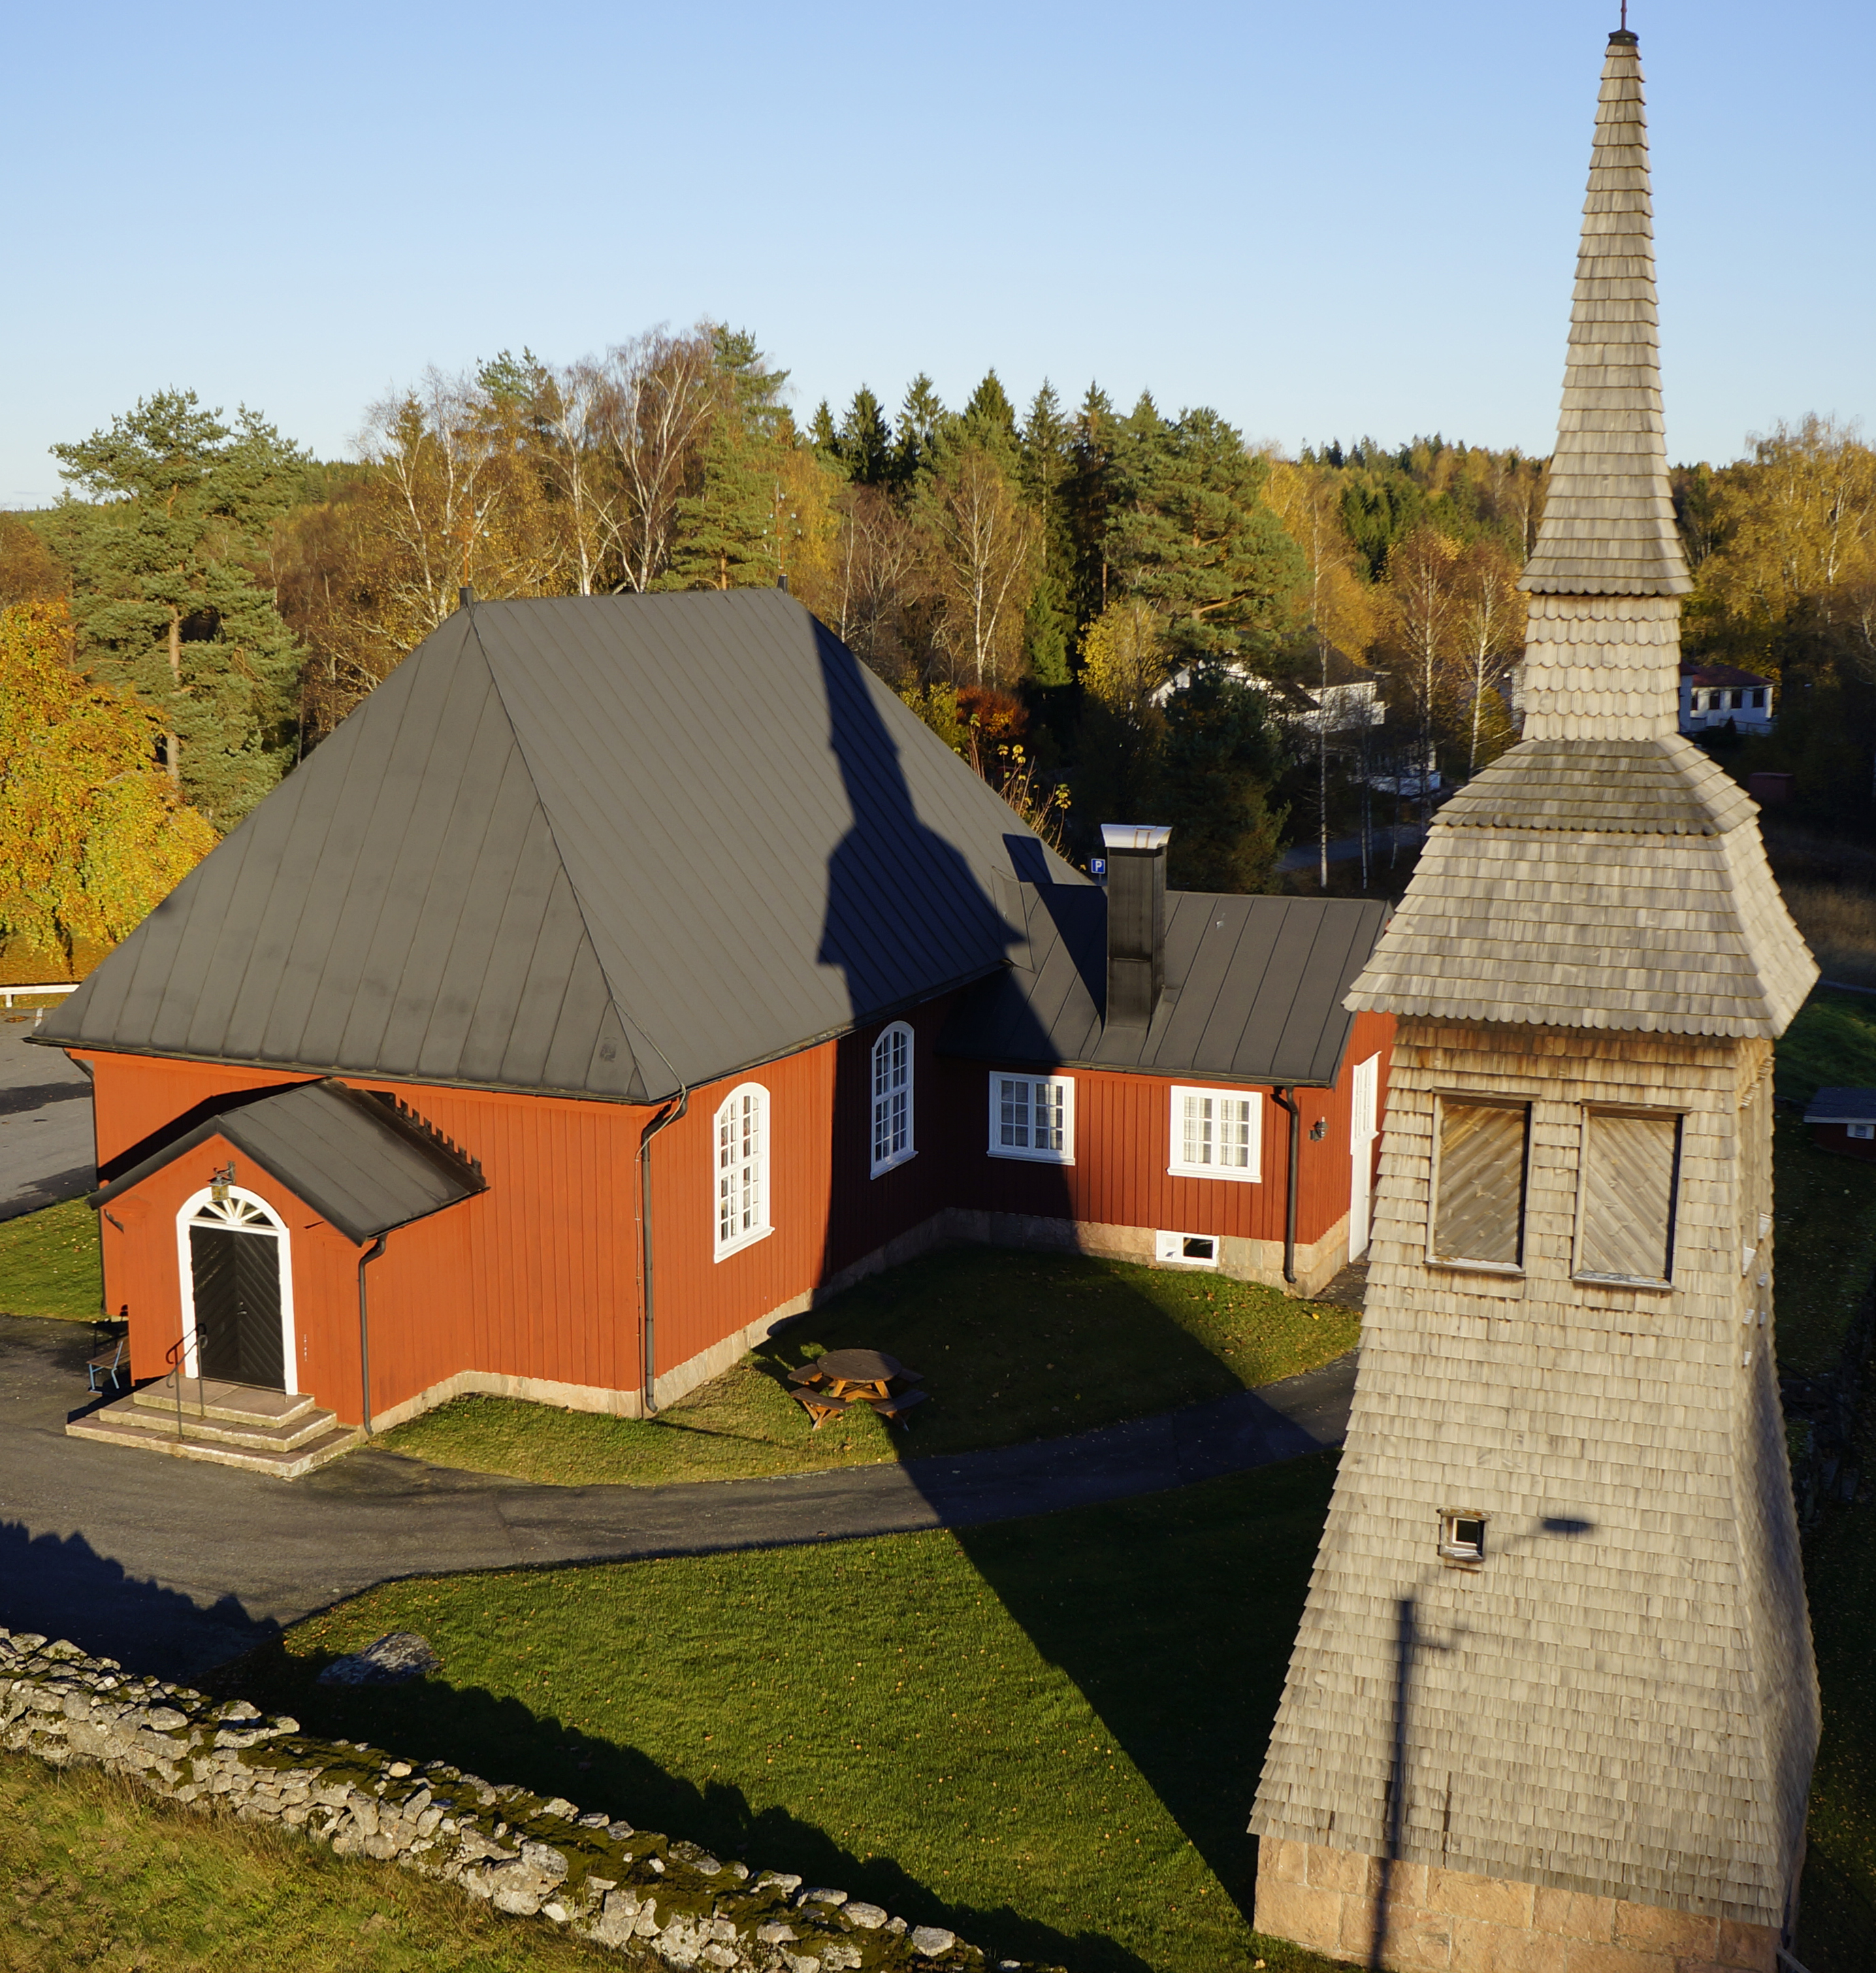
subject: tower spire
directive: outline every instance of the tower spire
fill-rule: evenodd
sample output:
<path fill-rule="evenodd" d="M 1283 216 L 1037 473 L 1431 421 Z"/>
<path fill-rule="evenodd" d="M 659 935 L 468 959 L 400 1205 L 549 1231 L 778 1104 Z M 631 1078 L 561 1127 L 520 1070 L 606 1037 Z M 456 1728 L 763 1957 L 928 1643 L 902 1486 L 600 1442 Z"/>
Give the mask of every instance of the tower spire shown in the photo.
<path fill-rule="evenodd" d="M 1668 473 L 1661 390 L 1652 207 L 1642 72 L 1636 39 L 1625 27 L 1611 35 L 1605 61 L 1583 216 L 1559 429 L 1542 526 L 1521 586 L 1531 594 L 1680 596 L 1691 587 L 1675 520 Z"/>
<path fill-rule="evenodd" d="M 1625 27 L 1610 35 L 1603 68 L 1581 235 L 1558 436 L 1537 545 L 1520 584 L 1532 597 L 1523 676 L 1526 738 L 1653 740 L 1675 734 L 1678 723 L 1679 597 L 1691 587 L 1675 519 L 1662 419 L 1652 211 L 1642 74 L 1636 37 Z"/>

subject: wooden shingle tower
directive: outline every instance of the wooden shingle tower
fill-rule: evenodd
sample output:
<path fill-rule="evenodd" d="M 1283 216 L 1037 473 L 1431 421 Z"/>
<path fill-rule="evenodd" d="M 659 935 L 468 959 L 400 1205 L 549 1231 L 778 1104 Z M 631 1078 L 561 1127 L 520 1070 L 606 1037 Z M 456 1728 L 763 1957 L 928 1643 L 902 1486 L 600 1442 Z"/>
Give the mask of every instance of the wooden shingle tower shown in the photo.
<path fill-rule="evenodd" d="M 1690 586 L 1671 505 L 1662 423 L 1642 75 L 1635 35 L 1612 36 L 1602 78 L 1557 445 L 1540 538 L 1528 567 L 1524 738 L 1441 810 L 1404 901 L 1348 1001 L 1398 1018 L 1360 1371 L 1345 1452 L 1256 1801 L 1258 1926 L 1336 1955 L 1414 1968 L 1770 1968 L 1793 1909 L 1819 1709 L 1772 1345 L 1771 1055 L 1816 975 L 1769 873 L 1751 801 L 1675 729 L 1679 598 Z"/>

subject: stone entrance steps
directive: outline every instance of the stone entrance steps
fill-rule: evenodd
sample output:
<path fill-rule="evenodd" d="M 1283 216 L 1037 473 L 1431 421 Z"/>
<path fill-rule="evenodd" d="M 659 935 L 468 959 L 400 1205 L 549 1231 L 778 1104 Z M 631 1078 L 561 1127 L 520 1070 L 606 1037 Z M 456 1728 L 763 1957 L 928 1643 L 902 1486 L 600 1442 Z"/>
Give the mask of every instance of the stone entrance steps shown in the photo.
<path fill-rule="evenodd" d="M 178 1432 L 178 1387 L 168 1379 L 145 1386 L 123 1398 L 67 1422 L 69 1436 L 262 1472 L 283 1479 L 296 1478 L 341 1455 L 363 1439 L 360 1429 L 341 1425 L 332 1412 L 316 1407 L 311 1398 L 219 1381 L 183 1379 L 181 1384 L 181 1427 Z"/>

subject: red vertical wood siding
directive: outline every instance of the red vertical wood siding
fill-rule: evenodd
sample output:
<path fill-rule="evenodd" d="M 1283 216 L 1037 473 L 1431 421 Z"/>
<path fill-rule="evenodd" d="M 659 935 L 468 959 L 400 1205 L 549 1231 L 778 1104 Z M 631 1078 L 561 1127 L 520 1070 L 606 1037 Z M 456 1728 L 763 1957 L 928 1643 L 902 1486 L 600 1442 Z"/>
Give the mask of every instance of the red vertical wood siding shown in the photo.
<path fill-rule="evenodd" d="M 953 1081 L 947 1103 L 954 1124 L 952 1194 L 958 1203 L 981 1209 L 1182 1232 L 1282 1241 L 1285 1232 L 1288 1118 L 1267 1085 L 1245 1085 L 1262 1095 L 1260 1181 L 1199 1179 L 1171 1174 L 1171 1091 L 1176 1087 L 1212 1087 L 1203 1076 L 1162 1077 L 1082 1068 L 1061 1072 L 1075 1082 L 1075 1163 L 1066 1166 L 994 1157 L 988 1150 L 990 1078 L 1003 1071 L 987 1062 L 948 1064 Z M 1349 1209 L 1352 1065 L 1378 1052 L 1383 1108 L 1392 1026 L 1389 1016 L 1358 1014 L 1335 1088 L 1296 1090 L 1300 1117 L 1297 1240 L 1308 1246 L 1330 1231 Z M 1319 1119 L 1325 1127 L 1320 1140 L 1309 1134 Z"/>
<path fill-rule="evenodd" d="M 1276 1241 L 1283 1238 L 1287 1118 L 1264 1089 L 1262 1182 L 1192 1180 L 1170 1175 L 1171 1078 L 1076 1070 L 1076 1163 L 1066 1168 L 991 1157 L 987 1152 L 989 1065 L 941 1058 L 934 1052 L 948 1002 L 912 1013 L 915 1157 L 876 1180 L 870 1176 L 870 1049 L 885 1023 L 692 1091 L 687 1113 L 654 1139 L 652 1151 L 658 1369 L 667 1372 L 787 1304 L 951 1204 L 1004 1212 Z M 373 1413 L 382 1413 L 462 1370 L 617 1391 L 642 1387 L 637 1146 L 652 1108 L 375 1081 L 481 1161 L 487 1192 L 393 1232 L 369 1271 Z M 300 1387 L 349 1421 L 361 1412 L 355 1246 L 221 1138 L 176 1159 L 112 1203 L 103 1234 L 107 1306 L 130 1317 L 133 1375 L 160 1376 L 181 1321 L 175 1218 L 183 1202 L 232 1157 L 240 1184 L 268 1200 L 290 1229 Z M 105 1175 L 219 1096 L 306 1079 L 214 1065 L 93 1053 L 99 1158 Z M 1336 1090 L 1302 1090 L 1298 1238 L 1312 1244 L 1347 1211 L 1351 1065 L 1378 1054 L 1383 1110 L 1392 1022 L 1360 1015 Z M 719 1262 L 715 1258 L 715 1114 L 722 1100 L 745 1081 L 769 1092 L 771 1234 Z"/>

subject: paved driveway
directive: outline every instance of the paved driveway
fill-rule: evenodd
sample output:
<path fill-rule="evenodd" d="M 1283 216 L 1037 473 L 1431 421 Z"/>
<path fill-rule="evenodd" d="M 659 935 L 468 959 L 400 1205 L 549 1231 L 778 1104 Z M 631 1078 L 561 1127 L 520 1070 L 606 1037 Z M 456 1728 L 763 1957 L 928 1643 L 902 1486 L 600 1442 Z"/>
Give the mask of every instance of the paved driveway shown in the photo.
<path fill-rule="evenodd" d="M 32 1017 L 0 1017 L 0 1221 L 83 1193 L 93 1186 L 95 1151 L 89 1079 L 61 1051 L 28 1044 L 26 1038 L 34 1032 Z"/>
<path fill-rule="evenodd" d="M 432 1572 L 718 1551 L 981 1523 L 1151 1493 L 1339 1444 L 1346 1425 L 1355 1361 L 1351 1356 L 1282 1383 L 1138 1422 L 1037 1445 L 790 1477 L 640 1488 L 538 1487 L 451 1471 L 368 1448 L 296 1483 L 67 1438 L 66 1417 L 85 1401 L 83 1327 L 0 1317 L 0 1625 L 54 1634 L 170 1677 L 186 1678 L 248 1647 L 302 1615 L 387 1578 Z"/>

